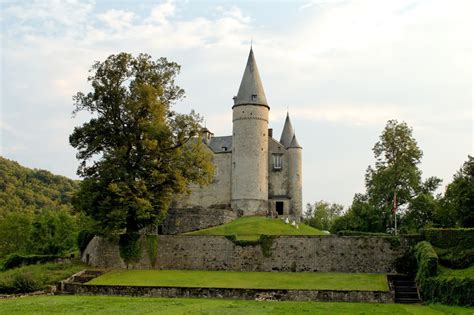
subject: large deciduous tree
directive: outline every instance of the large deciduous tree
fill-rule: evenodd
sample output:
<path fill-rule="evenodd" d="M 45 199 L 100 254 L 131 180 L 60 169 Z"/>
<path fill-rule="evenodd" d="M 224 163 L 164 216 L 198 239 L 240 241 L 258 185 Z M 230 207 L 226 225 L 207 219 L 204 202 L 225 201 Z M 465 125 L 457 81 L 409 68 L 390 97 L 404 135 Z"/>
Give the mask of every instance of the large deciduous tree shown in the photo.
<path fill-rule="evenodd" d="M 366 172 L 365 180 L 366 194 L 356 194 L 354 200 L 345 217 L 336 221 L 335 229 L 347 229 L 371 232 L 385 232 L 392 227 L 393 211 L 395 197 L 398 209 L 406 212 L 408 220 L 412 220 L 409 224 L 414 230 L 433 222 L 435 200 L 432 195 L 442 181 L 435 177 L 430 177 L 423 182 L 421 177 L 422 173 L 418 167 L 423 154 L 412 134 L 412 129 L 404 122 L 400 123 L 396 120 L 389 120 L 386 125 L 373 149 L 376 161 L 374 167 L 369 166 Z"/>
<path fill-rule="evenodd" d="M 459 171 L 455 174 L 452 182 L 448 185 L 444 196 L 442 200 L 442 206 L 444 209 L 445 213 L 449 214 L 449 217 L 455 221 L 458 225 L 465 227 L 474 227 L 474 157 L 468 155 L 468 160 L 463 165 Z"/>
<path fill-rule="evenodd" d="M 94 117 L 79 127 L 75 128 L 69 139 L 72 146 L 78 150 L 77 157 L 80 162 L 78 174 L 84 178 L 74 202 L 75 208 L 84 212 L 96 220 L 99 232 L 125 235 L 124 240 L 136 239 L 138 231 L 151 224 L 156 224 L 163 218 L 175 194 L 186 192 L 190 183 L 207 184 L 213 177 L 212 157 L 198 139 L 201 119 L 193 110 L 190 114 L 180 114 L 172 110 L 172 105 L 184 97 L 184 90 L 175 84 L 175 79 L 180 70 L 179 65 L 164 58 L 153 60 L 149 55 L 141 54 L 136 58 L 126 52 L 109 56 L 104 62 L 96 62 L 91 69 L 91 75 L 88 79 L 93 89 L 87 94 L 80 92 L 74 96 L 75 106 L 74 112 L 87 111 Z M 131 245 L 125 243 L 124 248 Z"/>

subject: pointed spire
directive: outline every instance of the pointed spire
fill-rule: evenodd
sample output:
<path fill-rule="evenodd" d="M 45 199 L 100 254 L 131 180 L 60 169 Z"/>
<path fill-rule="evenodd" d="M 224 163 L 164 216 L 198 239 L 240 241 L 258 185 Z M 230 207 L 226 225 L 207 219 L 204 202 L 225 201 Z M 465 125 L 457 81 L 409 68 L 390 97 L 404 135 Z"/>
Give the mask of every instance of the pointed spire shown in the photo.
<path fill-rule="evenodd" d="M 280 142 L 282 144 L 283 144 L 285 148 L 289 147 L 293 139 L 295 133 L 294 132 L 289 115 L 289 112 L 287 112 L 287 114 L 283 130 L 281 135 Z"/>
<path fill-rule="evenodd" d="M 299 144 L 297 140 L 296 135 L 294 135 L 292 139 L 291 144 L 287 147 L 290 148 L 302 148 L 300 144 Z"/>
<path fill-rule="evenodd" d="M 237 96 L 234 97 L 234 106 L 239 105 L 250 104 L 254 104 L 259 105 L 268 106 L 262 83 L 260 77 L 259 73 L 252 48 L 251 47 L 246 67 L 244 73 Z"/>

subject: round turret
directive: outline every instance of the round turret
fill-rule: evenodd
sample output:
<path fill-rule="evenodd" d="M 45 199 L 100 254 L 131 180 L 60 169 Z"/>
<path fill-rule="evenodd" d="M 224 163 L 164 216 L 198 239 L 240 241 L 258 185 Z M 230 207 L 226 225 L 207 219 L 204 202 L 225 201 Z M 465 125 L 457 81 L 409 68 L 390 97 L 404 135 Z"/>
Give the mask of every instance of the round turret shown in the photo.
<path fill-rule="evenodd" d="M 289 195 L 291 199 L 291 206 L 290 208 L 291 214 L 298 218 L 302 217 L 302 155 L 302 148 L 299 144 L 296 138 L 295 134 L 290 144 L 287 149 L 289 156 L 288 162 L 289 160 Z"/>
<path fill-rule="evenodd" d="M 268 123 L 269 109 L 253 53 L 251 49 L 238 94 L 234 97 L 233 116 L 232 166 L 232 196 L 231 207 L 243 215 L 266 214 L 268 209 Z"/>

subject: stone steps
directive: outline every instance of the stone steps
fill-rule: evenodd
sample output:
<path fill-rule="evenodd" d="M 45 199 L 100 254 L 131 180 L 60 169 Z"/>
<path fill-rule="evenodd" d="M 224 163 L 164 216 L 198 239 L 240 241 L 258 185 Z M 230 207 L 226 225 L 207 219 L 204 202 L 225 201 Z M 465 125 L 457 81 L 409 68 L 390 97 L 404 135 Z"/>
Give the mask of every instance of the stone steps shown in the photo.
<path fill-rule="evenodd" d="M 420 303 L 421 301 L 414 276 L 391 276 L 392 285 L 395 293 L 395 303 L 411 304 Z"/>

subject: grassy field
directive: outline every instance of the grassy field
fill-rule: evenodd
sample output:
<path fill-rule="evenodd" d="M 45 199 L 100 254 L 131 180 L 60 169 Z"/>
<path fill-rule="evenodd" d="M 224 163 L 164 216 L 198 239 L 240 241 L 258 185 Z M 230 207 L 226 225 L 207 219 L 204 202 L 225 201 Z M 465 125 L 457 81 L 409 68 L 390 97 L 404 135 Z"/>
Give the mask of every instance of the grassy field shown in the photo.
<path fill-rule="evenodd" d="M 420 314 L 426 315 L 431 314 L 474 314 L 474 308 L 465 308 L 440 305 L 429 305 L 425 306 L 419 305 L 351 303 L 296 302 L 267 302 L 232 300 L 200 299 L 175 299 L 153 298 L 82 296 L 42 296 L 38 297 L 29 297 L 18 299 L 0 300 L 0 314 L 128 314 L 227 314 L 231 315 L 244 314 L 248 315 L 257 314 L 363 314 L 395 314 L 399 315 Z"/>
<path fill-rule="evenodd" d="M 284 289 L 351 290 L 376 291 L 388 291 L 388 287 L 386 275 L 376 274 L 336 273 L 296 272 L 246 272 L 179 270 L 117 270 L 112 271 L 92 280 L 87 284 L 108 285 L 154 286 L 200 287 L 241 288 Z"/>
<path fill-rule="evenodd" d="M 61 280 L 63 280 L 85 268 L 85 265 L 78 261 L 72 261 L 74 262 L 54 263 L 50 263 L 25 266 L 5 271 L 0 273 L 0 293 L 20 293 L 44 289 L 48 285 L 54 285 Z"/>
<path fill-rule="evenodd" d="M 274 219 L 258 216 L 250 216 L 248 217 L 241 217 L 229 223 L 215 227 L 186 233 L 188 235 L 236 235 L 238 239 L 247 239 L 245 240 L 258 239 L 261 234 L 269 235 L 324 235 L 323 232 L 307 225 L 300 224 L 298 229 L 290 224 L 286 224 L 282 219 Z"/>

